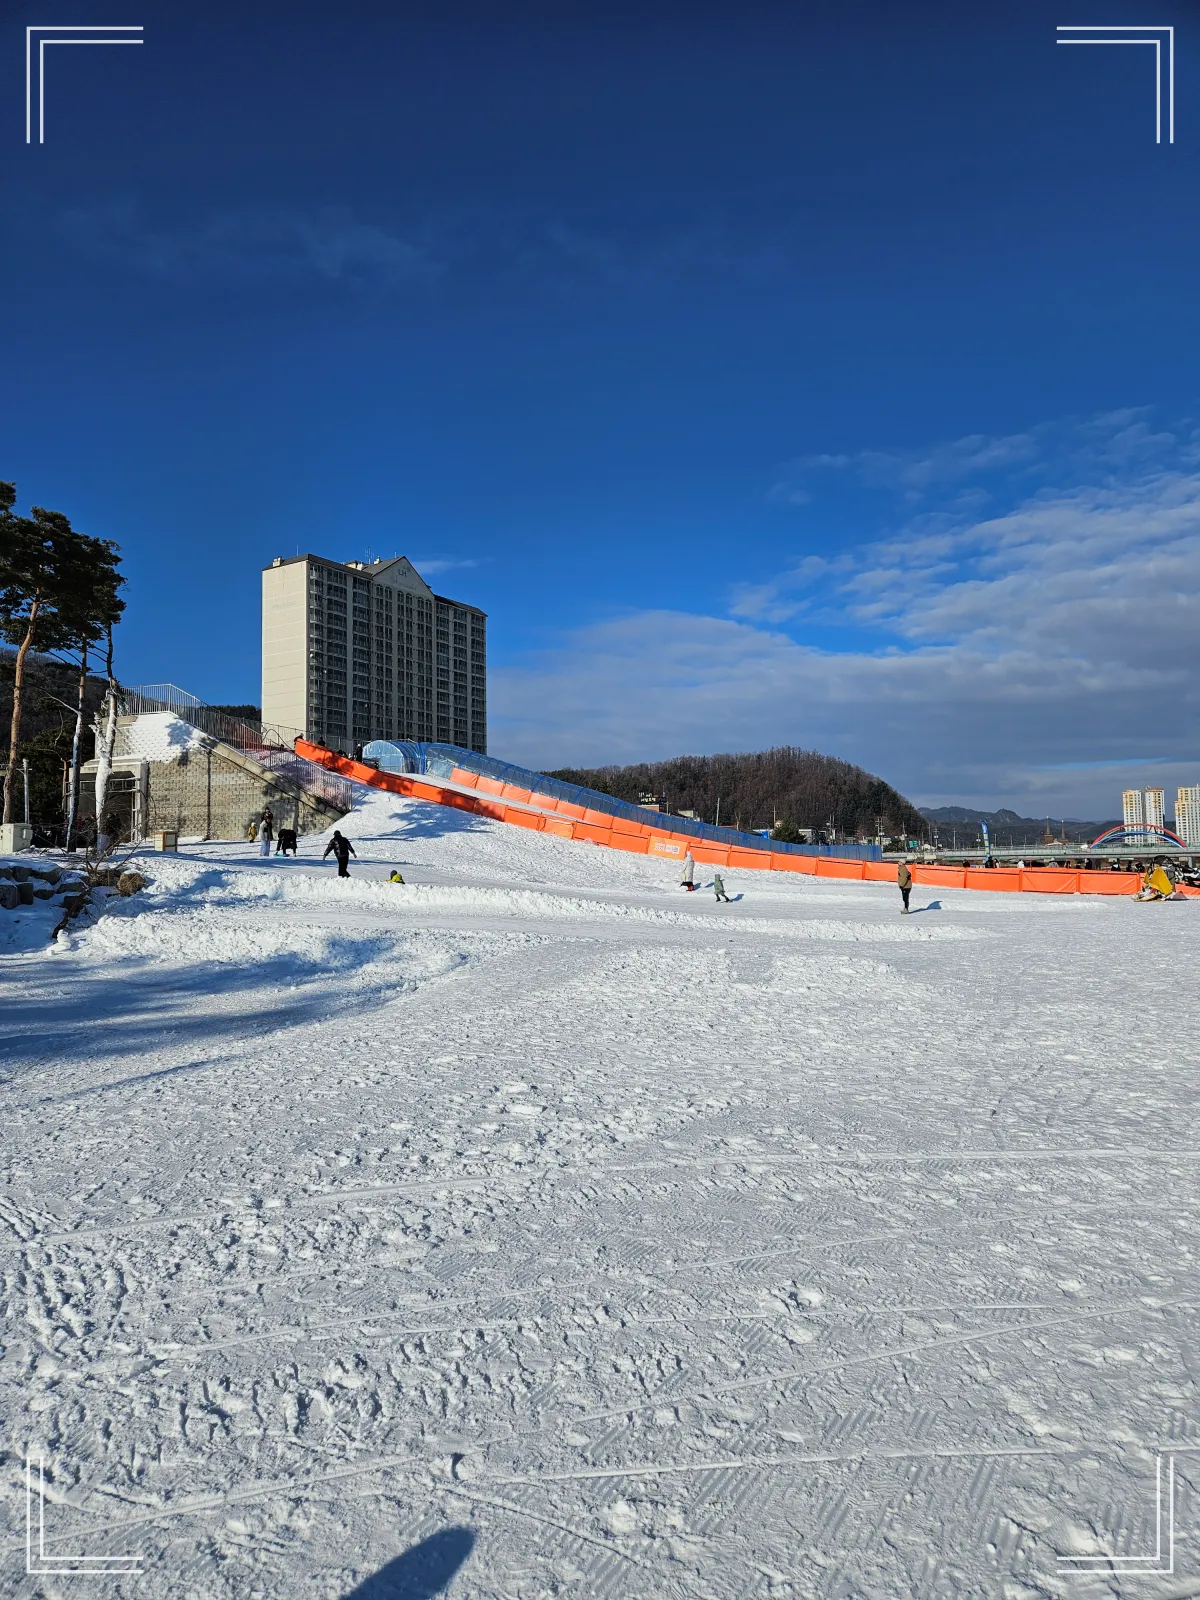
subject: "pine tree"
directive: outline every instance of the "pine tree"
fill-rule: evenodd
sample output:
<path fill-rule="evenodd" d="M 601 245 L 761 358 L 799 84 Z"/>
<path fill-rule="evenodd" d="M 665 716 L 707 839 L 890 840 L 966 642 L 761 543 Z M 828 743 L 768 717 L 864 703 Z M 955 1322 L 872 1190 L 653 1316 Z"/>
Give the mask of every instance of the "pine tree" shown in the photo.
<path fill-rule="evenodd" d="M 20 747 L 25 669 L 29 652 L 80 648 L 107 632 L 111 641 L 111 627 L 124 607 L 116 593 L 122 581 L 115 569 L 119 559 L 115 545 L 76 532 L 65 515 L 34 506 L 28 518 L 15 513 L 16 491 L 14 484 L 0 481 L 0 633 L 17 646 L 7 768 L 3 794 L 3 822 L 12 822 L 15 782 Z M 86 683 L 86 654 L 80 688 Z"/>

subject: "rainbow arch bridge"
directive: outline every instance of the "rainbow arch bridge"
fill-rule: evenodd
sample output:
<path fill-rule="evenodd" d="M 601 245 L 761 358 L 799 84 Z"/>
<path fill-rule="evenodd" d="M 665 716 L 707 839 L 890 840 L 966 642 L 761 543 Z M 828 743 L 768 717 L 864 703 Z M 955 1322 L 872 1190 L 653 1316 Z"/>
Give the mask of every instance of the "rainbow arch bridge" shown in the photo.
<path fill-rule="evenodd" d="M 1089 849 L 1094 849 L 1119 841 L 1140 848 L 1152 847 L 1155 841 L 1168 844 L 1182 850 L 1189 848 L 1178 835 L 1164 827 L 1152 824 L 1144 823 L 1128 826 L 1118 826 L 1104 832 L 1090 843 Z"/>

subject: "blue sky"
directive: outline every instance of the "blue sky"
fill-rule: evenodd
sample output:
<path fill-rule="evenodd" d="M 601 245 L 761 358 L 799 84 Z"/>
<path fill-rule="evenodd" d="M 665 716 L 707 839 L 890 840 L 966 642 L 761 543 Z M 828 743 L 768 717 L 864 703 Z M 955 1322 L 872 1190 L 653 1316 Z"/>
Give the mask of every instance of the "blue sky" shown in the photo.
<path fill-rule="evenodd" d="M 919 800 L 1110 816 L 1125 782 L 1200 782 L 1197 602 L 1200 580 L 1196 266 L 1200 17 L 1180 4 L 897 4 L 385 5 L 65 4 L 55 22 L 144 23 L 143 47 L 48 51 L 45 145 L 24 144 L 24 31 L 46 8 L 9 7 L 2 114 L 0 477 L 123 547 L 130 583 L 119 670 L 128 682 L 170 679 L 212 701 L 258 699 L 259 567 L 300 547 L 344 559 L 406 552 L 438 587 L 490 612 L 492 749 L 535 764 L 589 763 L 794 742 L 859 760 Z M 1056 47 L 1055 23 L 1176 23 L 1176 143 L 1155 144 L 1153 50 Z"/>

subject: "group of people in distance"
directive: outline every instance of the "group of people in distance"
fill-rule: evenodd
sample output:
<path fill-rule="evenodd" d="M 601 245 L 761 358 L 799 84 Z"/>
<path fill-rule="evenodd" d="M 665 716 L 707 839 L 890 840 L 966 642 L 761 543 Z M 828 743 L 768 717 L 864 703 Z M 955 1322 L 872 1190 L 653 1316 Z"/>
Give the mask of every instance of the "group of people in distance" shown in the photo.
<path fill-rule="evenodd" d="M 349 878 L 348 862 L 351 856 L 357 856 L 352 843 L 338 830 L 334 830 L 322 854 L 322 860 L 334 854 L 340 878 Z M 273 812 L 268 804 L 257 819 L 249 825 L 248 836 L 253 841 L 257 839 L 260 846 L 260 855 L 267 856 L 271 853 L 270 847 L 276 833 Z M 294 828 L 279 828 L 275 854 L 297 854 L 297 834 Z M 399 869 L 393 869 L 388 879 L 390 883 L 404 885 L 405 881 Z"/>
<path fill-rule="evenodd" d="M 268 804 L 259 816 L 248 825 L 248 839 L 258 842 L 260 856 L 270 856 L 272 842 L 276 841 L 274 854 L 297 855 L 297 829 L 281 826 L 276 833 L 274 815 Z M 339 877 L 348 877 L 348 858 L 355 853 L 352 843 L 335 829 L 323 853 L 322 860 L 333 853 L 337 859 Z M 394 873 L 391 881 L 404 882 L 398 873 Z"/>
<path fill-rule="evenodd" d="M 260 816 L 249 824 L 247 835 L 250 841 L 259 843 L 259 854 L 264 857 L 270 855 L 272 841 L 277 838 L 273 813 L 269 805 L 264 807 Z M 297 829 L 282 826 L 278 831 L 275 854 L 295 855 L 297 851 Z"/>

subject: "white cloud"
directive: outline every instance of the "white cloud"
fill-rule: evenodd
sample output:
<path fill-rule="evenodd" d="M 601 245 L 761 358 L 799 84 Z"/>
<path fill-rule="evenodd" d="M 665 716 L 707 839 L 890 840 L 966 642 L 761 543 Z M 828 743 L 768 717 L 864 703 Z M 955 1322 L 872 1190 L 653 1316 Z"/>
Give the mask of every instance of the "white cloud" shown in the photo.
<path fill-rule="evenodd" d="M 178 225 L 151 223 L 134 202 L 124 199 L 68 213 L 61 224 L 67 239 L 90 254 L 158 277 L 186 281 L 213 281 L 244 286 L 308 281 L 347 286 L 395 286 L 436 278 L 442 270 L 425 241 L 408 238 L 335 207 L 303 211 L 255 207 L 219 210 Z"/>
<path fill-rule="evenodd" d="M 1129 408 L 1084 419 L 1072 418 L 1007 435 L 972 434 L 919 450 L 864 450 L 852 453 L 818 453 L 800 457 L 784 465 L 767 498 L 780 503 L 805 504 L 816 498 L 816 487 L 844 480 L 899 493 L 912 506 L 938 493 L 947 511 L 979 511 L 990 497 L 985 484 L 996 477 L 1027 484 L 1027 492 L 1051 470 L 1060 475 L 1065 467 L 1078 476 L 1102 482 L 1105 476 L 1149 470 L 1155 462 L 1169 460 L 1177 466 L 1200 462 L 1200 436 L 1190 420 L 1173 429 L 1154 429 L 1148 408 Z M 944 495 L 955 489 L 954 499 L 946 503 Z"/>
<path fill-rule="evenodd" d="M 412 558 L 412 565 L 422 577 L 434 576 L 453 571 L 478 568 L 482 563 L 480 559 L 472 558 Z"/>
<path fill-rule="evenodd" d="M 1034 814 L 1113 816 L 1126 782 L 1200 782 L 1200 474 L 1175 471 L 1053 495 L 1043 492 L 1003 517 L 869 545 L 855 559 L 803 561 L 772 583 L 739 590 L 732 619 L 646 611 L 579 631 L 554 652 L 492 675 L 493 746 L 502 754 L 540 764 L 580 764 L 792 743 L 815 747 L 862 763 L 920 802 L 1007 805 Z M 805 606 L 877 634 L 875 648 L 836 653 L 811 647 L 768 626 L 801 614 Z"/>
<path fill-rule="evenodd" d="M 682 229 L 668 225 L 615 233 L 592 232 L 557 221 L 519 224 L 483 202 L 432 211 L 398 229 L 392 219 L 370 220 L 339 206 L 304 208 L 245 206 L 217 208 L 182 221 L 152 214 L 131 196 L 117 196 L 63 213 L 59 230 L 69 243 L 92 257 L 118 262 L 122 267 L 171 280 L 248 287 L 298 280 L 335 286 L 403 287 L 424 281 L 486 274 L 489 280 L 536 281 L 543 290 L 568 293 L 577 285 L 600 285 L 611 293 L 633 292 L 690 279 L 729 279 L 750 286 L 794 275 L 806 257 L 799 239 L 786 232 L 754 235 L 719 224 Z"/>

